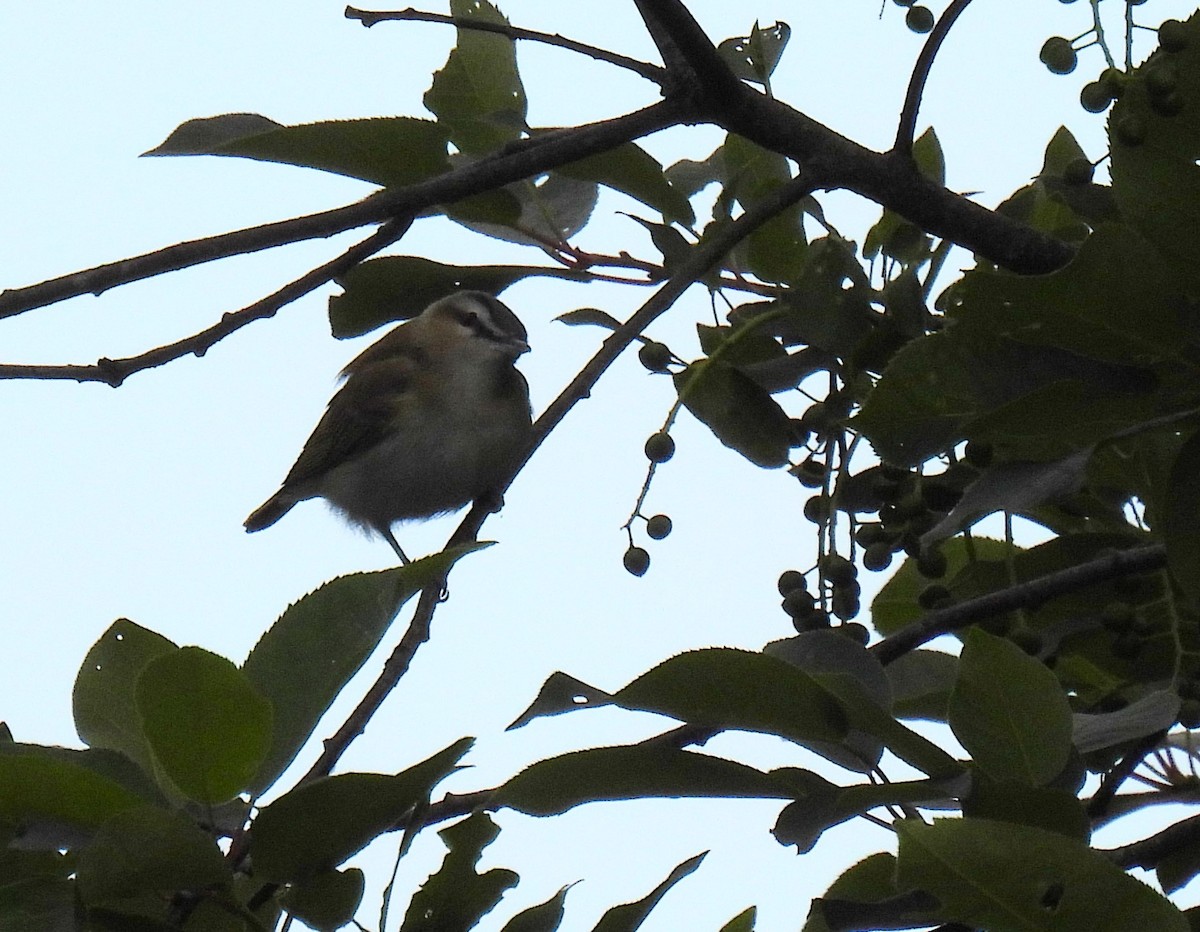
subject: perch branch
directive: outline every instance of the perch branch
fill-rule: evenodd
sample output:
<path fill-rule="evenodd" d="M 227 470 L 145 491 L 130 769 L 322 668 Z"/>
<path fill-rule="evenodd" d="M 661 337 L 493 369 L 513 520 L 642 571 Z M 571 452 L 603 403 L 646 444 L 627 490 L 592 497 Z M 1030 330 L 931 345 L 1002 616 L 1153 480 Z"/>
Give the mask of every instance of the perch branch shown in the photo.
<path fill-rule="evenodd" d="M 926 83 L 935 58 L 954 23 L 972 0 L 954 0 L 941 16 L 930 33 L 919 55 L 909 82 L 898 125 L 893 151 L 911 157 L 917 118 Z"/>

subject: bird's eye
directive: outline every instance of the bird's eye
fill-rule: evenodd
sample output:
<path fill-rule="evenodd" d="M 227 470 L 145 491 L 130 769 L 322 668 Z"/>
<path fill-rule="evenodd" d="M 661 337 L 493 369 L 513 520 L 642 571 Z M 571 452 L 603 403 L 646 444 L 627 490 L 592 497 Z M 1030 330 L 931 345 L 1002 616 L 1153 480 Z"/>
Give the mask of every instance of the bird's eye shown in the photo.
<path fill-rule="evenodd" d="M 480 322 L 477 314 L 471 310 L 461 315 L 460 320 L 463 326 L 473 330 L 478 330 Z"/>

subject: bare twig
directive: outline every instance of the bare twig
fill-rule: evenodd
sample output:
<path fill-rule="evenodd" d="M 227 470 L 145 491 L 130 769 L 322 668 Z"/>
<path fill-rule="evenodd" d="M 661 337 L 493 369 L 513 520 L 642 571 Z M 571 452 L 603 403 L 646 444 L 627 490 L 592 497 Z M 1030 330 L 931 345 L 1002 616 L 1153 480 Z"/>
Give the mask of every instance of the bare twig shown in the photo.
<path fill-rule="evenodd" d="M 907 90 L 898 125 L 893 151 L 911 157 L 917 117 L 926 82 L 936 56 L 955 21 L 973 0 L 954 0 L 941 16 L 928 36 L 915 64 Z"/>
<path fill-rule="evenodd" d="M 631 345 L 648 325 L 672 306 L 685 291 L 735 245 L 768 220 L 811 193 L 812 182 L 796 178 L 762 200 L 722 230 L 696 246 L 679 268 L 629 320 L 605 339 L 597 352 L 535 422 L 530 446 L 497 491 L 501 496 L 537 449 L 577 402 L 587 398 L 598 380 L 622 352 Z M 326 740 L 321 754 L 301 782 L 327 775 L 352 741 L 357 737 L 408 669 L 417 650 L 429 638 L 432 619 L 445 583 L 444 579 L 422 591 L 410 624 L 375 682 L 338 730 Z M 446 547 L 474 541 L 492 508 L 477 502 L 453 533 Z"/>
<path fill-rule="evenodd" d="M 201 356 L 223 338 L 254 321 L 271 317 L 281 308 L 317 288 L 401 238 L 411 225 L 411 217 L 390 221 L 373 234 L 332 260 L 317 267 L 270 295 L 238 311 L 224 314 L 218 323 L 185 339 L 156 348 L 136 356 L 117 359 L 102 358 L 95 365 L 34 365 L 0 364 L 0 379 L 62 379 L 79 381 L 100 381 L 118 388 L 129 375 L 164 364 L 189 354 Z"/>
<path fill-rule="evenodd" d="M 453 25 L 458 28 L 497 33 L 510 39 L 532 41 L 566 49 L 609 64 L 629 70 L 660 85 L 666 81 L 666 71 L 661 67 L 555 34 L 546 33 L 513 26 L 506 23 L 494 23 L 478 19 L 466 19 L 450 15 L 421 11 L 410 8 L 400 11 L 368 11 L 349 6 L 345 10 L 345 18 L 357 20 L 369 28 L 383 21 L 417 21 Z"/>
<path fill-rule="evenodd" d="M 1102 819 L 1106 814 L 1122 783 L 1132 775 L 1143 759 L 1159 745 L 1166 733 L 1164 729 L 1144 737 L 1105 774 L 1098 789 L 1086 805 L 1086 811 L 1090 819 Z"/>
<path fill-rule="evenodd" d="M 173 245 L 163 249 L 30 285 L 0 292 L 0 319 L 80 295 L 101 293 L 113 287 L 233 255 L 253 252 L 303 240 L 330 236 L 357 227 L 383 222 L 395 217 L 415 215 L 432 206 L 450 204 L 481 192 L 493 190 L 671 126 L 688 118 L 685 109 L 673 102 L 664 101 L 616 118 L 536 136 L 494 156 L 470 163 L 423 182 L 377 193 L 357 203 L 314 214 Z"/>
<path fill-rule="evenodd" d="M 1118 577 L 1160 569 L 1167 563 L 1164 545 L 1154 544 L 1113 553 L 1042 577 L 929 613 L 920 620 L 869 648 L 883 664 L 887 664 L 930 640 L 980 620 L 1020 608 L 1037 605 L 1049 599 Z"/>
<path fill-rule="evenodd" d="M 1100 850 L 1118 866 L 1126 870 L 1136 867 L 1153 870 L 1165 859 L 1174 853 L 1186 850 L 1194 850 L 1196 845 L 1200 840 L 1200 816 L 1193 816 L 1167 827 L 1156 835 L 1115 849 Z"/>

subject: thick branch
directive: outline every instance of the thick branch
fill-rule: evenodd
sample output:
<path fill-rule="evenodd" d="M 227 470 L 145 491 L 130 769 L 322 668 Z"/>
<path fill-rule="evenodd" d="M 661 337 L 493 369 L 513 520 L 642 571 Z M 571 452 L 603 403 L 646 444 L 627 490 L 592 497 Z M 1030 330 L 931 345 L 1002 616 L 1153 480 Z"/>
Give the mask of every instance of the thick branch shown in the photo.
<path fill-rule="evenodd" d="M 661 67 L 567 38 L 559 34 L 551 34 L 513 26 L 506 23 L 495 23 L 479 19 L 466 19 L 450 15 L 421 11 L 410 8 L 400 11 L 368 11 L 348 6 L 345 10 L 345 18 L 359 20 L 367 29 L 383 21 L 416 21 L 452 25 L 458 28 L 496 33 L 513 40 L 533 41 L 573 51 L 591 58 L 629 70 L 660 85 L 666 81 L 666 71 Z"/>
<path fill-rule="evenodd" d="M 887 664 L 930 640 L 978 621 L 1017 609 L 1037 605 L 1055 597 L 1123 576 L 1159 569 L 1167 563 L 1164 545 L 1156 544 L 1118 552 L 1017 585 L 929 613 L 924 618 L 869 648 L 883 664 Z"/>
<path fill-rule="evenodd" d="M 178 244 L 157 251 L 23 287 L 0 292 L 0 319 L 83 294 L 99 294 L 113 287 L 233 255 L 248 253 L 304 240 L 327 236 L 405 215 L 415 215 L 428 208 L 456 201 L 518 181 L 674 125 L 688 118 L 680 106 L 665 101 L 613 119 L 541 135 L 497 155 L 455 169 L 424 182 L 379 192 L 354 204 L 327 211 Z"/>
<path fill-rule="evenodd" d="M 691 99 L 709 121 L 795 160 L 817 180 L 820 188 L 849 190 L 890 209 L 929 232 L 957 244 L 1009 270 L 1024 274 L 1044 274 L 1064 266 L 1075 254 L 1071 246 L 970 201 L 924 177 L 905 153 L 880 153 L 865 148 L 790 107 L 755 90 L 735 78 L 717 54 L 716 49 L 680 0 L 638 0 L 639 10 L 661 21 L 701 82 L 701 94 Z"/>
<path fill-rule="evenodd" d="M 807 182 L 796 179 L 772 193 L 733 222 L 697 246 L 679 268 L 629 320 L 605 339 L 599 350 L 534 423 L 532 442 L 521 460 L 496 491 L 501 496 L 541 444 L 578 402 L 586 398 L 607 369 L 657 317 L 670 308 L 681 295 L 739 242 L 770 219 L 812 192 Z M 432 619 L 445 584 L 445 580 L 423 590 L 408 628 L 363 699 L 334 735 L 325 741 L 322 753 L 304 777 L 305 781 L 329 774 L 345 749 L 357 737 L 408 669 L 419 647 L 429 639 Z M 492 508 L 477 502 L 453 533 L 446 547 L 474 542 Z"/>
<path fill-rule="evenodd" d="M 1200 816 L 1193 816 L 1166 828 L 1154 836 L 1117 848 L 1102 851 L 1118 866 L 1126 870 L 1136 867 L 1153 870 L 1164 860 L 1172 854 L 1187 849 L 1193 849 L 1200 841 Z"/>

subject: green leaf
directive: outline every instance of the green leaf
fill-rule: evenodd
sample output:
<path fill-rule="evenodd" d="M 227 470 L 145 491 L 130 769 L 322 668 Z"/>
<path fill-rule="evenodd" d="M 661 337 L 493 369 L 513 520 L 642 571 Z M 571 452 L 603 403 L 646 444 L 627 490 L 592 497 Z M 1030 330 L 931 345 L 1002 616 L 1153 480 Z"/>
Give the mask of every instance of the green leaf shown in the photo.
<path fill-rule="evenodd" d="M 704 852 L 679 864 L 663 882 L 644 898 L 633 903 L 623 904 L 609 909 L 601 918 L 592 932 L 634 932 L 665 895 L 674 885 L 697 869 L 708 852 Z"/>
<path fill-rule="evenodd" d="M 1071 708 L 1061 686 L 1051 670 L 1009 641 L 972 628 L 967 634 L 959 665 L 959 677 L 949 703 L 949 723 L 956 737 L 972 756 L 977 766 L 995 781 L 1009 781 L 1031 786 L 1043 786 L 1057 776 L 1064 768 L 1071 751 Z"/>
<path fill-rule="evenodd" d="M 691 228 L 696 218 L 686 194 L 673 186 L 658 161 L 635 143 L 630 142 L 560 167 L 557 171 L 572 178 L 613 188 L 657 210 L 667 223 L 678 223 Z"/>
<path fill-rule="evenodd" d="M 458 27 L 456 45 L 443 68 L 435 74 L 433 84 L 424 96 L 425 106 L 436 115 L 456 148 L 464 153 L 482 155 L 520 137 L 526 126 L 527 99 L 518 73 L 513 39 L 497 33 Z M 455 18 L 508 26 L 508 20 L 488 0 L 451 0 L 450 11 Z"/>
<path fill-rule="evenodd" d="M 931 896 L 918 892 L 903 895 L 896 884 L 896 860 L 893 855 L 881 852 L 870 856 L 844 871 L 830 887 L 824 896 L 813 901 L 803 932 L 832 932 L 855 928 L 869 928 L 886 921 L 896 928 L 917 928 L 937 925 L 936 901 Z"/>
<path fill-rule="evenodd" d="M 497 294 L 513 283 L 526 277 L 547 273 L 544 269 L 526 266 L 453 266 L 414 256 L 388 256 L 370 260 L 355 266 L 334 281 L 343 288 L 343 293 L 329 298 L 329 315 L 332 334 L 339 339 L 358 336 L 385 324 L 415 317 L 434 301 L 460 290 L 476 290 Z"/>
<path fill-rule="evenodd" d="M 913 158 L 922 174 L 940 186 L 945 186 L 945 161 L 943 151 L 934 129 L 931 125 L 915 141 L 913 145 Z"/>
<path fill-rule="evenodd" d="M 463 738 L 428 759 L 397 775 L 350 773 L 323 778 L 298 786 L 263 809 L 254 822 L 254 854 L 256 875 L 275 882 L 290 882 L 331 870 L 404 818 L 414 807 L 426 801 L 432 788 L 456 768 L 457 762 L 469 748 L 473 739 Z"/>
<path fill-rule="evenodd" d="M 48 932 L 73 932 L 76 928 L 76 884 L 65 879 L 49 878 L 29 878 L 0 885 L 0 932 L 28 932 L 32 930 L 44 930 Z"/>
<path fill-rule="evenodd" d="M 757 907 L 751 906 L 739 914 L 722 926 L 720 932 L 754 932 L 757 915 Z"/>
<path fill-rule="evenodd" d="M 501 193 L 510 199 L 517 210 L 501 219 L 480 218 L 477 211 L 466 211 L 461 208 L 477 199 L 451 206 L 446 212 L 449 218 L 476 232 L 501 240 L 540 248 L 563 245 L 586 225 L 594 210 L 598 197 L 598 185 L 575 179 L 554 171 L 539 181 L 521 181 L 506 186 Z"/>
<path fill-rule="evenodd" d="M 121 752 L 148 771 L 152 770 L 152 756 L 143 733 L 135 696 L 137 680 L 141 672 L 152 660 L 174 652 L 178 649 L 174 643 L 156 633 L 122 618 L 113 623 L 89 650 L 77 675 L 72 696 L 75 727 L 81 740 L 94 748 L 106 748 Z"/>
<path fill-rule="evenodd" d="M 1168 567 L 1173 580 L 1194 607 L 1200 607 L 1200 433 L 1194 433 L 1183 445 L 1172 467 L 1163 510 L 1164 524 L 1162 531 L 1167 551 Z"/>
<path fill-rule="evenodd" d="M 760 226 L 735 248 L 731 257 L 735 264 L 765 281 L 778 282 L 796 282 L 804 273 L 807 242 L 803 226 L 803 206 L 794 204 Z M 759 202 L 791 179 L 792 171 L 787 158 L 735 134 L 729 134 L 721 150 L 726 184 L 725 196 L 734 198 L 745 209 Z"/>
<path fill-rule="evenodd" d="M 940 919 L 960 922 L 971 927 L 1013 930 L 1088 930 L 1092 932 L 1127 932 L 1132 929 L 1153 929 L 1157 932 L 1187 932 L 1189 926 L 1181 913 L 1162 896 L 1123 872 L 1102 854 L 1062 835 L 1030 827 L 980 819 L 942 819 L 928 825 L 912 819 L 894 823 L 900 837 L 898 875 L 902 887 L 922 889 L 941 900 Z"/>
<path fill-rule="evenodd" d="M 538 717 L 560 714 L 582 708 L 596 708 L 613 703 L 609 694 L 565 673 L 555 672 L 548 677 L 534 701 L 506 730 L 513 730 L 523 726 Z"/>
<path fill-rule="evenodd" d="M 717 52 L 737 78 L 768 86 L 770 77 L 776 68 L 791 35 L 790 25 L 779 21 L 773 27 L 760 28 L 756 20 L 750 36 L 725 39 L 719 44 Z"/>
<path fill-rule="evenodd" d="M 616 330 L 621 326 L 621 322 L 607 312 L 596 308 L 587 307 L 575 309 L 556 316 L 554 320 L 559 321 L 569 326 L 581 326 L 585 325 L 598 326 L 611 330 Z"/>
<path fill-rule="evenodd" d="M 733 367 L 716 360 L 704 359 L 690 365 L 673 377 L 680 399 L 688 410 L 709 428 L 721 443 L 741 454 L 751 462 L 764 468 L 777 468 L 787 464 L 792 436 L 788 416 L 766 391 L 750 378 Z"/>
<path fill-rule="evenodd" d="M 37 753 L 9 752 L 0 755 L 0 824 L 24 826 L 31 833 L 43 831 L 87 834 L 118 813 L 145 805 L 144 800 L 117 782 L 79 764 Z M 75 836 L 55 847 L 70 847 L 80 840 Z"/>
<path fill-rule="evenodd" d="M 411 901 L 400 932 L 413 932 L 430 929 L 462 930 L 474 928 L 479 919 L 493 909 L 505 891 L 516 885 L 519 876 L 511 870 L 496 867 L 480 874 L 476 870 L 483 849 L 497 838 L 500 830 L 486 813 L 478 812 L 438 833 L 449 849 L 439 871 L 427 880 Z"/>
<path fill-rule="evenodd" d="M 545 902 L 528 908 L 517 914 L 504 925 L 502 932 L 556 932 L 560 926 L 565 910 L 565 898 L 571 886 L 564 886 L 555 895 Z"/>
<path fill-rule="evenodd" d="M 1088 238 L 1070 264 L 1047 276 L 1022 276 L 982 268 L 966 274 L 955 290 L 956 318 L 968 313 L 987 320 L 991 332 L 1035 346 L 1054 346 L 1096 359 L 1125 365 L 1146 366 L 1177 358 L 1185 337 L 1182 314 L 1184 304 L 1156 251 L 1128 226 L 1104 225 Z"/>
<path fill-rule="evenodd" d="M 894 714 L 900 719 L 922 719 L 941 722 L 946 721 L 949 700 L 958 674 L 958 657 L 939 651 L 918 649 L 907 653 L 885 667 L 892 692 Z"/>
<path fill-rule="evenodd" d="M 706 728 L 746 730 L 778 735 L 802 744 L 811 739 L 836 742 L 846 735 L 846 716 L 838 701 L 809 676 L 789 663 L 764 654 L 733 649 L 715 648 L 686 652 L 666 660 L 616 693 L 613 701 L 626 708 L 654 712 Z"/>
<path fill-rule="evenodd" d="M 118 813 L 106 822 L 79 856 L 77 875 L 80 897 L 87 905 L 132 898 L 146 894 L 171 895 L 180 891 L 196 891 L 233 882 L 232 871 L 212 837 L 183 815 L 147 806 Z"/>
<path fill-rule="evenodd" d="M 1106 713 L 1074 713 L 1072 742 L 1081 754 L 1112 747 L 1171 728 L 1179 720 L 1180 698 L 1174 691 L 1164 689 L 1150 692 L 1125 707 Z"/>
<path fill-rule="evenodd" d="M 407 117 L 395 117 L 323 122 L 289 127 L 251 114 L 234 114 L 185 122 L 165 142 L 145 155 L 211 155 L 240 157 L 317 169 L 385 186 L 400 186 L 416 183 L 449 170 L 446 131 L 435 122 Z"/>
<path fill-rule="evenodd" d="M 402 606 L 422 588 L 436 583 L 462 556 L 479 548 L 473 545 L 441 552 L 399 568 L 344 576 L 334 579 L 288 608 L 252 649 L 241 670 L 257 692 L 271 701 L 274 711 L 270 749 L 255 776 L 251 788 L 260 793 L 272 784 L 294 759 L 334 700 L 378 645 Z"/>
<path fill-rule="evenodd" d="M 497 791 L 494 802 L 527 814 L 541 816 L 556 815 L 588 802 L 654 798 L 703 797 L 710 798 L 760 798 L 787 799 L 793 795 L 790 785 L 769 774 L 736 762 L 700 753 L 654 745 L 635 745 L 581 750 L 538 761 L 514 776 Z"/>
<path fill-rule="evenodd" d="M 1194 233 L 1200 226 L 1200 113 L 1195 102 L 1200 99 L 1200 14 L 1194 14 L 1183 24 L 1184 48 L 1169 53 L 1160 49 L 1134 72 L 1134 79 L 1124 84 L 1123 90 L 1110 115 L 1109 130 L 1113 192 L 1124 216 L 1161 252 L 1177 279 L 1185 284 L 1193 298 L 1200 294 L 1200 242 Z M 1177 113 L 1163 107 L 1165 95 L 1156 95 L 1151 89 L 1151 75 L 1169 71 L 1175 87 L 1174 97 L 1185 104 Z M 1125 131 L 1136 126 L 1138 133 Z"/>
<path fill-rule="evenodd" d="M 1009 782 L 996 783 L 977 771 L 972 777 L 970 793 L 963 799 L 963 815 L 973 818 L 989 819 L 1048 830 L 1087 843 L 1091 835 L 1091 822 L 1083 803 L 1073 792 L 1055 787 L 1036 787 Z"/>
<path fill-rule="evenodd" d="M 250 786 L 270 747 L 272 702 L 260 695 L 231 661 L 197 647 L 186 647 L 157 658 L 146 665 L 137 681 L 136 700 L 146 738 L 157 762 L 175 787 L 192 799 L 205 804 L 223 803 Z"/>
<path fill-rule="evenodd" d="M 344 871 L 332 870 L 316 874 L 288 887 L 281 899 L 283 907 L 293 916 L 319 932 L 333 932 L 351 922 L 361 902 L 365 886 L 365 876 L 359 868 L 351 868 Z"/>

